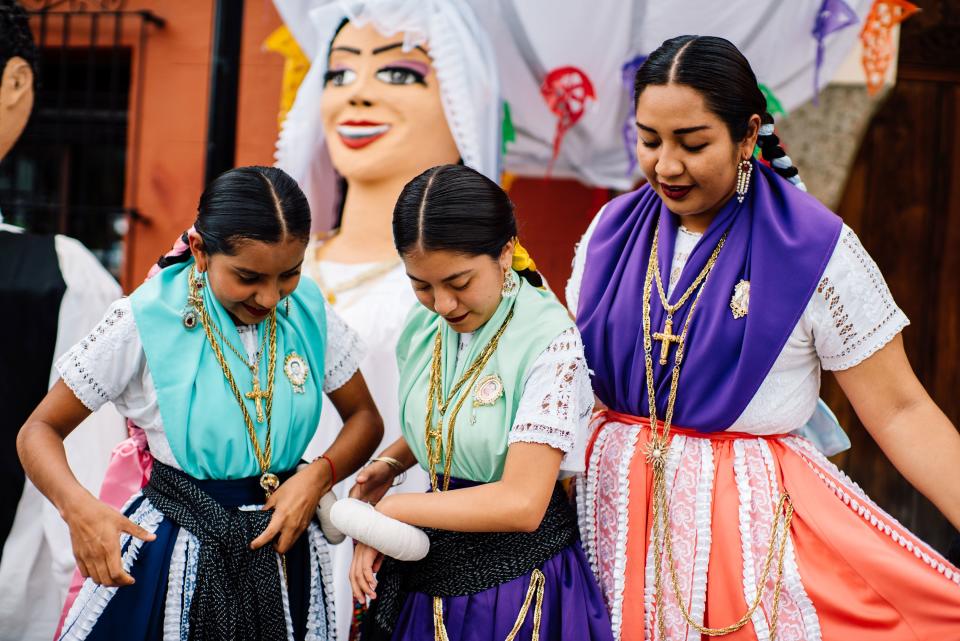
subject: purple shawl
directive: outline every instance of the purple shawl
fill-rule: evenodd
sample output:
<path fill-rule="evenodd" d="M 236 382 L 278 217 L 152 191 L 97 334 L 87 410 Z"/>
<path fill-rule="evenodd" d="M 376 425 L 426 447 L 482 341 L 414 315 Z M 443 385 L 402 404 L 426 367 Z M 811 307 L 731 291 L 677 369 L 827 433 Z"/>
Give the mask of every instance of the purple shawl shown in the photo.
<path fill-rule="evenodd" d="M 688 333 L 673 424 L 709 433 L 729 428 L 742 413 L 769 372 L 811 298 L 839 238 L 843 221 L 811 196 L 804 193 L 755 160 L 749 191 L 742 205 L 733 197 L 717 214 L 690 257 L 669 300 L 673 303 L 692 284 L 726 230 L 729 236 L 707 281 Z M 576 316 L 597 396 L 612 410 L 639 416 L 649 416 L 644 363 L 642 308 L 643 288 L 655 225 L 660 222 L 659 269 L 666 287 L 680 218 L 671 213 L 648 184 L 608 203 L 589 243 Z M 659 418 L 665 413 L 676 346 L 672 346 L 667 366 L 659 365 L 660 343 L 653 341 L 654 380 Z M 742 279 L 750 282 L 749 313 L 735 320 L 729 305 L 736 285 Z M 651 302 L 651 334 L 663 330 L 666 315 L 653 284 Z M 693 297 L 674 316 L 673 332 L 680 334 Z"/>

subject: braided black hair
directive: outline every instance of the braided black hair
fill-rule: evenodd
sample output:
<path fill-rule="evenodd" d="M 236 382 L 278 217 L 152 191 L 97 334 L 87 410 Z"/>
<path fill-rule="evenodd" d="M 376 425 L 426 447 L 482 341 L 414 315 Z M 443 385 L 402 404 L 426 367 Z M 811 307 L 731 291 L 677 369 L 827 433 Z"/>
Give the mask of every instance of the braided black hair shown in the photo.
<path fill-rule="evenodd" d="M 495 259 L 499 258 L 506 244 L 517 237 L 517 226 L 513 204 L 500 186 L 482 174 L 467 166 L 450 164 L 434 167 L 425 171 L 406 184 L 399 197 L 393 214 L 393 230 L 396 249 L 402 255 L 420 247 L 426 250 L 448 250 L 472 256 L 486 255 Z M 517 273 L 536 287 L 543 287 L 543 280 L 539 273 L 530 269 L 525 269 Z"/>
<path fill-rule="evenodd" d="M 691 87 L 703 96 L 708 108 L 725 123 L 733 140 L 738 143 L 746 137 L 749 120 L 754 115 L 758 115 L 762 122 L 757 142 L 764 160 L 768 161 L 776 172 L 801 189 L 805 190 L 797 169 L 783 150 L 773 129 L 774 120 L 768 111 L 766 98 L 760 89 L 755 75 L 745 56 L 729 41 L 720 37 L 685 35 L 667 40 L 649 56 L 636 73 L 634 85 L 634 110 L 641 93 L 648 86 L 666 85 L 672 83 Z"/>
<path fill-rule="evenodd" d="M 306 198 L 297 183 L 287 174 L 277 167 L 250 166 L 236 168 L 226 171 L 211 182 L 201 196 L 194 228 L 202 240 L 206 254 L 234 254 L 238 241 L 249 240 L 272 243 L 291 237 L 308 242 L 311 223 L 310 211 Z M 156 264 L 161 268 L 188 260 L 190 252 L 185 250 L 181 253 L 172 253 L 161 257 Z M 187 232 L 180 237 L 184 244 L 190 245 Z"/>
<path fill-rule="evenodd" d="M 29 25 L 27 14 L 16 0 L 0 0 L 0 73 L 5 69 L 8 62 L 13 58 L 18 57 L 23 59 L 30 67 L 33 73 L 35 87 L 38 71 L 38 54 Z"/>

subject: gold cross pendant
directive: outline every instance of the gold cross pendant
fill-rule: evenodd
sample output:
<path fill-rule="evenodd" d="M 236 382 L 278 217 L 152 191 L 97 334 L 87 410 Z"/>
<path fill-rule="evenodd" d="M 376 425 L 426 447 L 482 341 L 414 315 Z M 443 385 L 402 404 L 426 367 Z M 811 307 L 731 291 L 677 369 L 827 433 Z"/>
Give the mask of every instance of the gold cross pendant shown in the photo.
<path fill-rule="evenodd" d="M 269 390 L 261 390 L 259 382 L 259 377 L 255 375 L 253 379 L 253 390 L 245 394 L 246 398 L 254 401 L 256 406 L 256 421 L 262 424 L 265 420 L 263 409 L 262 401 L 270 399 L 271 393 Z"/>
<path fill-rule="evenodd" d="M 681 341 L 681 337 L 672 333 L 672 328 L 673 322 L 671 316 L 668 316 L 665 323 L 664 332 L 658 332 L 653 334 L 653 339 L 661 342 L 661 349 L 659 361 L 660 365 L 666 365 L 668 361 L 668 357 L 671 344 L 675 343 L 679 344 Z"/>

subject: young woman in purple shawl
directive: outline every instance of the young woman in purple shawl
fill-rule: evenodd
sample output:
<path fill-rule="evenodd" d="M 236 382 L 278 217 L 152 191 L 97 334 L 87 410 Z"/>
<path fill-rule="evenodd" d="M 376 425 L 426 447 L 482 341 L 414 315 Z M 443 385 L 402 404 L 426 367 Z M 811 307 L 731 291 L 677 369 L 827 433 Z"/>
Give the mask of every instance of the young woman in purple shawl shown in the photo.
<path fill-rule="evenodd" d="M 907 324 L 875 264 L 843 221 L 803 191 L 797 172 L 778 145 L 765 101 L 749 63 L 733 45 L 721 38 L 685 36 L 666 41 L 638 71 L 635 82 L 638 157 L 649 184 L 609 202 L 595 219 L 578 249 L 567 299 L 576 314 L 597 395 L 607 409 L 595 419 L 586 472 L 577 488 L 583 540 L 606 597 L 616 638 L 672 640 L 719 636 L 730 639 L 927 639 L 956 637 L 960 628 L 960 571 L 885 513 L 806 439 L 794 434 L 815 412 L 822 369 L 832 370 L 865 426 L 901 472 L 960 528 L 960 435 L 921 387 L 905 355 L 900 333 Z M 772 168 L 752 159 L 757 144 Z"/>

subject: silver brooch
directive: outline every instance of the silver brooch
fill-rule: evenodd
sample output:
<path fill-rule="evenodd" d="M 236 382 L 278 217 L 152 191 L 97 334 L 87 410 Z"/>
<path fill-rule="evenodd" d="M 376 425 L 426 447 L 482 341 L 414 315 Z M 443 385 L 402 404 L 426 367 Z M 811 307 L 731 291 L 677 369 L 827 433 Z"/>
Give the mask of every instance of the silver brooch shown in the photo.
<path fill-rule="evenodd" d="M 745 317 L 748 312 L 750 300 L 750 282 L 746 280 L 740 280 L 735 287 L 733 295 L 730 302 L 730 306 L 734 318 L 739 319 Z"/>
<path fill-rule="evenodd" d="M 181 315 L 184 327 L 188 330 L 193 330 L 199 325 L 199 315 L 196 309 L 192 306 L 187 306 L 182 310 Z"/>

